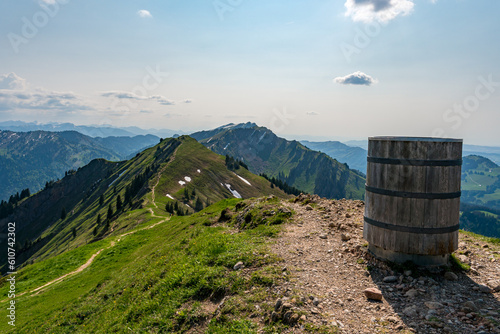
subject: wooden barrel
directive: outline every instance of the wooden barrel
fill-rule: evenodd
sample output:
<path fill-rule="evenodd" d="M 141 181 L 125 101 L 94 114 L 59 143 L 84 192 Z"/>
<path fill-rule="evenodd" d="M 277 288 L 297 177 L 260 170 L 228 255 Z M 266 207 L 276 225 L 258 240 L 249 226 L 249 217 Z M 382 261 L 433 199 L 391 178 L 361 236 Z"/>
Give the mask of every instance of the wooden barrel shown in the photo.
<path fill-rule="evenodd" d="M 363 236 L 369 243 L 369 249 L 377 256 L 396 262 L 413 261 L 421 265 L 437 265 L 447 263 L 448 255 L 457 249 L 458 242 L 461 170 L 462 158 L 462 139 L 399 137 L 370 137 L 368 149 L 364 225 Z"/>

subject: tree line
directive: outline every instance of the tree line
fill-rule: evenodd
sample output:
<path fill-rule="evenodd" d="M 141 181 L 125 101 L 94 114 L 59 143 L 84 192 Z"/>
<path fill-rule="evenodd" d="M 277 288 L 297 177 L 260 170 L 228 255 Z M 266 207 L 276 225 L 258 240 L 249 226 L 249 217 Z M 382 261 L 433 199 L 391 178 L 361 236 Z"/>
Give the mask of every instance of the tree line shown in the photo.
<path fill-rule="evenodd" d="M 0 219 L 5 218 L 11 214 L 13 213 L 14 209 L 18 202 L 30 196 L 30 192 L 29 188 L 28 188 L 21 190 L 21 193 L 18 192 L 14 195 L 10 196 L 8 201 L 1 200 L 0 204 Z"/>

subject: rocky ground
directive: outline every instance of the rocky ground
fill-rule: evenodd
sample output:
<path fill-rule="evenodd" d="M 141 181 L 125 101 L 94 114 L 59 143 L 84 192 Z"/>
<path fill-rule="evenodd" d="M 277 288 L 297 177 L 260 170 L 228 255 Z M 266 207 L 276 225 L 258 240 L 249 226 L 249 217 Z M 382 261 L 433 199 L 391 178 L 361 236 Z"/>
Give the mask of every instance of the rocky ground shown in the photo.
<path fill-rule="evenodd" d="M 301 195 L 292 203 L 285 203 L 295 214 L 292 222 L 286 226 L 271 251 L 282 258 L 283 281 L 272 288 L 273 295 L 277 297 L 275 311 L 264 316 L 264 321 L 281 321 L 292 324 L 288 332 L 296 333 L 307 332 L 312 329 L 344 333 L 500 333 L 500 245 L 485 242 L 473 236 L 460 234 L 459 250 L 455 253 L 461 262 L 471 265 L 469 271 L 462 270 L 458 267 L 426 269 L 415 267 L 389 265 L 374 258 L 367 250 L 367 243 L 362 237 L 364 203 L 360 201 L 320 199 L 316 196 Z"/>

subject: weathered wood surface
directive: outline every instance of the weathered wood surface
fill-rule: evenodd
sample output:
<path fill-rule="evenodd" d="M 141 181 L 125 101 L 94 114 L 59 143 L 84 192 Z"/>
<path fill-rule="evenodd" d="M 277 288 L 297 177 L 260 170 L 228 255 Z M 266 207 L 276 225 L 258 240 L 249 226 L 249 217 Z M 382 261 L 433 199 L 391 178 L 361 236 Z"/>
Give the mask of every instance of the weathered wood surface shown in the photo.
<path fill-rule="evenodd" d="M 460 198 L 436 199 L 414 198 L 415 194 L 455 193 L 460 191 L 461 166 L 431 166 L 407 165 L 409 160 L 461 160 L 462 150 L 462 140 L 432 140 L 426 139 L 422 141 L 411 138 L 383 138 L 375 137 L 369 139 L 368 157 L 396 159 L 403 159 L 405 163 L 398 164 L 392 163 L 367 162 L 367 186 L 379 189 L 401 192 L 406 194 L 390 195 L 367 191 L 365 197 L 365 217 L 380 222 L 403 227 L 431 229 L 453 227 L 459 223 L 459 210 Z M 427 255 L 441 255 L 450 253 L 458 248 L 458 231 L 442 233 L 433 233 L 429 229 L 430 233 L 418 233 L 399 231 L 372 225 L 364 222 L 364 238 L 370 243 L 381 248 L 403 253 Z"/>

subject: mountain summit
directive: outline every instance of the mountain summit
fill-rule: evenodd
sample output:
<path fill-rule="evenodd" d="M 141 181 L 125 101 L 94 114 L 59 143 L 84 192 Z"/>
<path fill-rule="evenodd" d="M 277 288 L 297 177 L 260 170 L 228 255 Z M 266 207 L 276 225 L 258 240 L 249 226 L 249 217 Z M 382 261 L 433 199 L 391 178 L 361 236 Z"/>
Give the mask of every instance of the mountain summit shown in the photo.
<path fill-rule="evenodd" d="M 347 165 L 343 164 L 323 153 L 309 149 L 297 141 L 289 141 L 274 134 L 271 130 L 249 122 L 235 125 L 230 124 L 212 130 L 193 133 L 191 136 L 213 151 L 219 154 L 233 156 L 248 165 L 250 171 L 257 174 L 265 174 L 270 177 L 274 177 L 292 186 L 307 192 L 317 194 L 323 197 L 334 198 L 363 199 L 364 193 L 364 186 L 365 180 L 362 173 L 349 169 Z"/>

